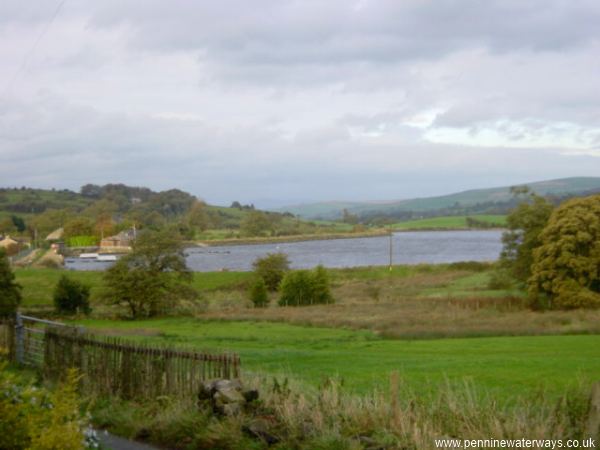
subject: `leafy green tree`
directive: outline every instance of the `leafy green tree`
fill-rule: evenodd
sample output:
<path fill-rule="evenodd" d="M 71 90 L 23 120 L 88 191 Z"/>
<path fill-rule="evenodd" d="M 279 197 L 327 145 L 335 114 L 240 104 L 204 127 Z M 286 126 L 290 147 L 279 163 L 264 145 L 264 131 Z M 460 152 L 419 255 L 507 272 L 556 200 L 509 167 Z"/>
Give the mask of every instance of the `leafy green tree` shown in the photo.
<path fill-rule="evenodd" d="M 199 230 L 200 232 L 205 231 L 209 227 L 210 223 L 210 219 L 206 211 L 206 204 L 200 201 L 195 201 L 190 208 L 187 214 L 187 224 L 192 228 Z"/>
<path fill-rule="evenodd" d="M 165 313 L 181 299 L 194 299 L 197 295 L 196 291 L 191 287 L 192 275 L 186 264 L 182 238 L 171 230 L 167 229 L 159 231 L 144 230 L 133 244 L 131 253 L 123 257 L 105 272 L 104 279 L 106 288 L 104 296 L 115 304 L 123 304 L 127 306 L 133 318 L 150 317 Z"/>
<path fill-rule="evenodd" d="M 268 290 L 273 291 L 277 290 L 283 278 L 290 268 L 290 263 L 287 255 L 283 253 L 270 253 L 265 256 L 257 259 L 253 262 L 253 267 L 256 274 L 259 278 L 263 279 Z"/>
<path fill-rule="evenodd" d="M 540 236 L 541 245 L 535 250 L 531 276 L 529 280 L 529 293 L 535 304 L 542 304 L 544 299 L 548 299 L 550 308 L 600 307 L 600 194 L 588 197 L 572 199 L 559 206 L 554 212 Z"/>
<path fill-rule="evenodd" d="M 250 298 L 253 303 L 255 307 L 263 307 L 267 306 L 269 300 L 268 295 L 267 286 L 262 278 L 257 278 L 255 282 L 251 285 L 250 290 Z"/>
<path fill-rule="evenodd" d="M 331 294 L 328 275 L 326 271 L 322 266 L 318 266 L 315 270 L 311 271 L 307 270 L 299 270 L 290 272 L 286 275 L 281 283 L 281 296 L 279 302 L 279 306 L 302 306 L 320 304 L 333 303 L 333 299 Z"/>
<path fill-rule="evenodd" d="M 324 304 L 333 303 L 333 298 L 331 293 L 329 276 L 327 271 L 322 265 L 318 265 L 315 269 L 313 275 L 313 289 L 314 303 L 320 304 Z"/>
<path fill-rule="evenodd" d="M 3 249 L 0 249 L 0 317 L 12 316 L 16 312 L 21 300 L 21 286 L 15 282 L 15 276 L 11 269 L 8 258 Z"/>
<path fill-rule="evenodd" d="M 71 219 L 67 221 L 64 225 L 64 235 L 65 239 L 77 236 L 85 236 L 94 235 L 94 224 L 92 220 L 86 217 L 79 216 Z"/>
<path fill-rule="evenodd" d="M 540 245 L 540 234 L 548 222 L 553 206 L 542 197 L 531 192 L 525 187 L 513 189 L 513 193 L 524 198 L 521 202 L 507 217 L 507 225 L 508 231 L 502 235 L 503 248 L 500 259 L 502 267 L 506 269 L 516 279 L 525 283 L 531 274 L 531 267 L 533 260 L 533 250 Z"/>
<path fill-rule="evenodd" d="M 272 224 L 268 215 L 261 211 L 251 210 L 242 220 L 240 227 L 242 233 L 247 236 L 260 236 L 269 235 L 272 231 Z"/>
<path fill-rule="evenodd" d="M 91 310 L 89 305 L 90 287 L 78 281 L 63 275 L 59 280 L 55 288 L 53 295 L 53 299 L 56 311 L 65 314 L 74 314 L 78 312 L 89 314 Z"/>

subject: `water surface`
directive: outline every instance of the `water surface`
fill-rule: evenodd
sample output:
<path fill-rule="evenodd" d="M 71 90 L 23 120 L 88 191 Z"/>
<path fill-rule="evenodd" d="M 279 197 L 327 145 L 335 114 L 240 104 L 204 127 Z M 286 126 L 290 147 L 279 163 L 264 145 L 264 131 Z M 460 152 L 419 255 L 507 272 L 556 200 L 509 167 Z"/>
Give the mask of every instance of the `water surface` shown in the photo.
<path fill-rule="evenodd" d="M 224 270 L 243 271 L 251 270 L 252 262 L 257 258 L 273 252 L 285 252 L 289 257 L 293 268 L 312 268 L 319 264 L 332 268 L 385 265 L 389 264 L 390 239 L 386 236 L 373 237 L 325 240 L 269 244 L 205 247 L 195 247 L 186 249 L 188 267 L 199 272 Z M 461 261 L 493 261 L 498 258 L 501 250 L 501 230 L 490 230 L 468 231 L 426 231 L 394 233 L 392 239 L 392 256 L 394 264 L 447 263 Z M 76 270 L 103 270 L 112 263 L 81 260 L 69 257 L 66 261 L 66 268 Z"/>

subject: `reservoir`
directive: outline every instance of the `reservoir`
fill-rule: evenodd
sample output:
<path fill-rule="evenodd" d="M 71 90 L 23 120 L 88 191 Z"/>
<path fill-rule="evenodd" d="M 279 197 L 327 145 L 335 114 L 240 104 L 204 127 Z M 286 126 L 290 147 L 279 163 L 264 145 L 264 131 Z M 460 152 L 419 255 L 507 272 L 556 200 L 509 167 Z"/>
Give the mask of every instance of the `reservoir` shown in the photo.
<path fill-rule="evenodd" d="M 332 268 L 364 266 L 383 266 L 389 264 L 390 238 L 386 236 L 376 237 L 320 240 L 284 243 L 204 247 L 191 247 L 186 249 L 187 263 L 191 270 L 200 272 L 225 270 L 238 271 L 252 270 L 252 261 L 269 253 L 282 252 L 289 256 L 292 268 L 299 269 L 312 268 L 319 264 Z M 446 263 L 462 261 L 494 261 L 498 259 L 502 246 L 501 240 L 502 230 L 467 230 L 465 231 L 426 231 L 394 233 L 392 237 L 392 252 L 393 264 Z M 110 266 L 111 262 L 88 261 L 77 258 L 66 258 L 65 265 L 68 270 L 102 270 Z"/>

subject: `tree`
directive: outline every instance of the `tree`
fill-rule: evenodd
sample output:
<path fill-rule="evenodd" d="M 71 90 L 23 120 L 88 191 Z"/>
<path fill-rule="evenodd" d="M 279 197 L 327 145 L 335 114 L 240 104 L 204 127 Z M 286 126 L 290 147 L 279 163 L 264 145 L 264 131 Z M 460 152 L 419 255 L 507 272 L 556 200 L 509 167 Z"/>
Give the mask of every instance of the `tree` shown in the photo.
<path fill-rule="evenodd" d="M 246 214 L 241 223 L 240 228 L 243 234 L 249 236 L 257 236 L 268 235 L 272 230 L 272 224 L 270 218 L 266 213 L 259 211 L 252 210 Z"/>
<path fill-rule="evenodd" d="M 255 307 L 263 307 L 267 306 L 269 300 L 268 295 L 267 286 L 262 278 L 257 278 L 255 282 L 251 285 L 250 292 L 250 298 L 253 303 Z"/>
<path fill-rule="evenodd" d="M 195 201 L 190 208 L 187 214 L 187 224 L 192 228 L 196 229 L 200 231 L 205 231 L 209 227 L 210 221 L 208 216 L 206 212 L 206 204 L 200 201 Z"/>
<path fill-rule="evenodd" d="M 15 277 L 11 269 L 8 258 L 3 249 L 0 249 L 0 317 L 7 317 L 15 314 L 21 301 L 21 286 L 15 282 Z"/>
<path fill-rule="evenodd" d="M 542 197 L 531 192 L 525 187 L 511 189 L 514 195 L 527 195 L 516 208 L 511 211 L 507 218 L 508 231 L 503 234 L 502 241 L 504 245 L 500 258 L 502 266 L 509 271 L 512 276 L 524 284 L 531 275 L 531 267 L 533 260 L 533 250 L 540 245 L 539 235 L 546 225 L 554 207 Z"/>
<path fill-rule="evenodd" d="M 529 294 L 536 305 L 542 303 L 544 298 L 548 299 L 550 308 L 600 307 L 600 194 L 588 197 L 572 199 L 559 206 L 554 212 L 540 236 L 541 245 L 535 250 L 531 276 L 529 280 Z"/>
<path fill-rule="evenodd" d="M 78 312 L 89 314 L 91 310 L 89 305 L 90 287 L 76 280 L 71 279 L 64 275 L 59 280 L 54 290 L 53 299 L 56 311 L 60 313 L 70 314 L 74 314 Z"/>
<path fill-rule="evenodd" d="M 180 237 L 170 229 L 158 231 L 144 230 L 133 244 L 131 253 L 123 257 L 105 272 L 104 279 L 106 287 L 104 296 L 115 304 L 125 304 L 129 309 L 132 318 L 155 316 L 165 312 L 182 299 L 194 299 L 198 293 L 190 286 L 193 276 L 186 264 L 183 245 Z"/>
<path fill-rule="evenodd" d="M 318 266 L 315 270 L 311 271 L 307 270 L 301 270 L 290 272 L 286 275 L 281 283 L 281 296 L 279 302 L 279 306 L 302 306 L 320 304 L 333 303 L 333 298 L 330 291 L 329 279 L 326 271 L 322 266 Z"/>
<path fill-rule="evenodd" d="M 94 235 L 94 225 L 92 221 L 87 217 L 79 216 L 80 217 L 75 217 L 67 221 L 64 225 L 64 235 L 65 239 L 77 236 L 85 236 Z"/>
<path fill-rule="evenodd" d="M 289 268 L 290 263 L 287 255 L 283 253 L 270 253 L 261 258 L 257 258 L 253 263 L 253 267 L 256 275 L 264 281 L 267 288 L 271 291 L 276 291 Z"/>

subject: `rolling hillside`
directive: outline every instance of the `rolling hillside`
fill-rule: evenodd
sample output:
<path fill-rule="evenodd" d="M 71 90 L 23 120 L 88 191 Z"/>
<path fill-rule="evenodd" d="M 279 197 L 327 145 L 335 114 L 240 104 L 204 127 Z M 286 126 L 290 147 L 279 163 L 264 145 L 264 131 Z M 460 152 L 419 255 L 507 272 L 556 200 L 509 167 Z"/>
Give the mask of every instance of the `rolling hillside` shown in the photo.
<path fill-rule="evenodd" d="M 511 201 L 510 185 L 494 188 L 470 190 L 442 196 L 410 199 L 386 202 L 326 202 L 298 205 L 280 208 L 276 211 L 291 213 L 307 219 L 336 219 L 341 217 L 343 209 L 347 209 L 351 213 L 363 216 L 368 215 L 392 215 L 396 213 L 405 212 L 425 213 L 454 208 L 472 207 L 485 204 L 488 208 L 494 204 L 501 205 Z M 539 195 L 551 195 L 558 196 L 582 194 L 600 191 L 600 177 L 577 177 L 535 182 L 526 184 Z M 482 207 L 482 211 L 470 211 L 469 214 L 478 213 L 489 213 Z M 449 214 L 445 210 L 444 215 Z"/>

